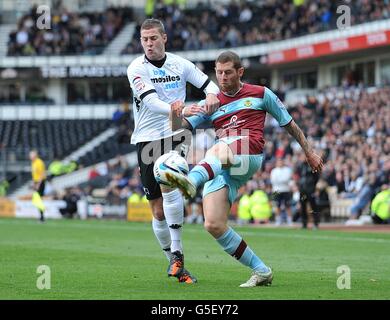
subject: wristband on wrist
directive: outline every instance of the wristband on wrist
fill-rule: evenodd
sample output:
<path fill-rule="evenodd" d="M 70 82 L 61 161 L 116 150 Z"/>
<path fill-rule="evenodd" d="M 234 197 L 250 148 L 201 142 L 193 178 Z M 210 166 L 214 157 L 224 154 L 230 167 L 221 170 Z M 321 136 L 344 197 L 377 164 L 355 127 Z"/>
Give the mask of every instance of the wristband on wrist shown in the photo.
<path fill-rule="evenodd" d="M 181 114 L 181 118 L 184 118 L 185 117 L 184 113 L 185 115 L 185 109 L 188 107 L 186 106 L 182 109 Z"/>

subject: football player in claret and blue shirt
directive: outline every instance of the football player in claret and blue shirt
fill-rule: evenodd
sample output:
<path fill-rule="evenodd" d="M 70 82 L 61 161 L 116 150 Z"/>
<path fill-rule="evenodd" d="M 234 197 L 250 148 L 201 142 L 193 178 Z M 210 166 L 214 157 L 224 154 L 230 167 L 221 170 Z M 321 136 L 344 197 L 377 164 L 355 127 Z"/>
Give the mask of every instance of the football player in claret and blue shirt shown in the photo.
<path fill-rule="evenodd" d="M 321 172 L 323 165 L 323 160 L 315 153 L 301 130 L 294 121 L 283 104 L 271 90 L 262 86 L 252 85 L 241 82 L 244 71 L 239 56 L 230 51 L 225 51 L 217 58 L 215 70 L 220 90 L 218 97 L 222 105 L 211 115 L 199 114 L 180 120 L 180 116 L 184 108 L 190 109 L 196 106 L 185 107 L 183 102 L 178 102 L 172 106 L 172 123 L 173 129 L 180 125 L 185 128 L 194 129 L 203 121 L 211 120 L 216 133 L 217 141 L 206 153 L 205 158 L 194 167 L 187 176 L 172 171 L 166 174 L 170 183 L 180 189 L 185 197 L 190 198 L 195 196 L 197 188 L 204 184 L 203 193 L 203 206 L 205 221 L 205 228 L 217 241 L 227 253 L 252 270 L 252 275 L 248 281 L 239 286 L 244 287 L 252 287 L 262 285 L 271 285 L 273 277 L 273 271 L 251 249 L 242 238 L 227 224 L 231 206 L 235 199 L 239 188 L 246 183 L 261 166 L 263 159 L 264 135 L 264 125 L 266 113 L 270 113 L 289 134 L 295 138 L 302 148 L 308 163 L 314 172 Z"/>

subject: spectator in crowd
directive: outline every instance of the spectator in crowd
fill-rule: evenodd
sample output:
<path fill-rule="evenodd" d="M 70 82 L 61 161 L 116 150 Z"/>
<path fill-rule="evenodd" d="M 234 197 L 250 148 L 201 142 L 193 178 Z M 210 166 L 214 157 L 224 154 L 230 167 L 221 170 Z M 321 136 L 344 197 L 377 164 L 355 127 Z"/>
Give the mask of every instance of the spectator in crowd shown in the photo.
<path fill-rule="evenodd" d="M 254 224 L 263 224 L 268 223 L 272 215 L 272 206 L 269 200 L 268 196 L 265 191 L 264 191 L 260 189 L 253 191 L 249 198 L 250 204 L 250 214 L 253 220 Z"/>
<path fill-rule="evenodd" d="M 323 217 L 325 222 L 330 222 L 331 218 L 330 213 L 331 206 L 330 208 L 330 202 L 328 192 L 327 190 L 328 186 L 327 182 L 322 178 L 320 178 L 316 185 L 315 192 L 315 201 L 318 212 L 320 222 L 322 217 Z"/>
<path fill-rule="evenodd" d="M 298 183 L 300 195 L 301 219 L 303 229 L 307 229 L 308 219 L 308 210 L 307 206 L 310 205 L 311 211 L 313 217 L 314 223 L 313 229 L 317 229 L 319 227 L 320 219 L 319 213 L 316 202 L 315 195 L 316 186 L 319 178 L 319 174 L 313 172 L 305 160 L 305 155 L 301 152 L 300 158 L 300 162 L 298 166 L 297 170 L 299 177 L 299 183 Z"/>
<path fill-rule="evenodd" d="M 186 218 L 186 222 L 189 223 L 203 224 L 204 219 L 203 214 L 202 198 L 201 191 L 198 191 L 196 196 L 192 199 L 189 199 L 186 204 L 186 211 L 187 215 Z"/>
<path fill-rule="evenodd" d="M 96 166 L 93 166 L 91 170 L 89 171 L 88 178 L 90 181 L 95 179 L 96 178 L 100 176 L 99 172 L 97 171 Z"/>
<path fill-rule="evenodd" d="M 336 180 L 335 182 L 338 194 L 344 194 L 346 190 L 345 185 L 345 181 L 342 172 L 339 171 L 335 173 Z"/>
<path fill-rule="evenodd" d="M 300 192 L 297 184 L 295 180 L 294 182 L 292 184 L 291 189 L 292 191 L 291 206 L 293 221 L 295 222 L 299 220 L 301 215 L 300 209 L 301 211 L 300 204 Z M 295 179 L 296 181 L 296 178 L 294 178 Z"/>
<path fill-rule="evenodd" d="M 113 113 L 112 120 L 116 126 L 121 127 L 119 126 L 124 125 L 128 127 L 128 128 L 131 127 L 131 114 L 129 104 L 127 101 L 123 101 L 125 102 L 122 102 L 118 109 Z"/>
<path fill-rule="evenodd" d="M 386 224 L 390 223 L 390 190 L 389 186 L 387 184 L 383 185 L 381 190 L 374 198 L 372 202 L 371 207 L 372 219 L 375 224 Z"/>
<path fill-rule="evenodd" d="M 66 207 L 60 209 L 60 212 L 63 217 L 66 218 L 72 219 L 77 213 L 77 203 L 80 199 L 80 196 L 76 188 L 68 188 L 65 190 L 65 194 L 63 197 L 64 202 L 65 200 L 66 206 Z"/>
<path fill-rule="evenodd" d="M 56 158 L 49 164 L 48 169 L 48 180 L 50 180 L 55 177 L 70 173 L 76 170 L 78 166 L 77 162 L 73 161 L 72 161 L 65 163 Z"/>
<path fill-rule="evenodd" d="M 347 197 L 354 198 L 359 192 L 363 186 L 364 179 L 359 173 L 357 169 L 355 169 L 350 174 L 346 173 L 347 178 L 345 182 L 346 186 L 346 190 L 347 194 L 344 196 Z"/>
<path fill-rule="evenodd" d="M 63 174 L 62 169 L 62 162 L 58 159 L 56 158 L 49 164 L 48 169 L 48 174 L 49 172 L 48 178 L 49 180 L 56 176 L 62 175 Z"/>
<path fill-rule="evenodd" d="M 141 190 L 142 190 L 142 187 L 140 186 L 138 187 L 130 187 L 129 190 L 127 202 L 127 206 L 128 205 L 143 203 L 148 204 L 148 202 L 145 195 Z"/>
<path fill-rule="evenodd" d="M 350 208 L 350 215 L 351 213 L 350 219 L 353 220 L 358 220 L 361 215 L 364 209 L 368 206 L 374 195 L 377 187 L 378 187 L 378 179 L 375 173 L 370 173 L 367 178 L 365 182 L 363 187 L 357 195 L 354 201 L 354 202 Z"/>
<path fill-rule="evenodd" d="M 249 184 L 246 184 L 239 189 L 238 193 L 238 197 L 236 201 L 238 201 L 237 216 L 237 222 L 242 225 L 251 223 L 252 221 L 251 208 L 251 201 L 250 196 L 252 191 Z"/>
<path fill-rule="evenodd" d="M 292 181 L 293 173 L 292 169 L 285 164 L 283 158 L 278 158 L 276 161 L 276 167 L 271 171 L 270 178 L 272 186 L 272 190 L 274 195 L 275 211 L 275 221 L 276 225 L 281 225 L 282 221 L 281 213 L 283 208 L 287 216 L 287 224 L 290 225 L 292 224 L 291 199 L 291 185 Z"/>

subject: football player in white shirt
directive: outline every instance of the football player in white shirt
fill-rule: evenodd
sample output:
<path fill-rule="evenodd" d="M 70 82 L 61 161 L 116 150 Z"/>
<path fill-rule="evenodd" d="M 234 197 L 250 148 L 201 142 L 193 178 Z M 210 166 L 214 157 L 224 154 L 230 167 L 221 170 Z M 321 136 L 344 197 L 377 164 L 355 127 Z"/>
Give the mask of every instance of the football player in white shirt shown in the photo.
<path fill-rule="evenodd" d="M 172 189 L 157 183 L 153 174 L 154 161 L 161 155 L 173 150 L 178 150 L 182 156 L 186 156 L 185 151 L 188 138 L 183 131 L 175 132 L 171 130 L 169 117 L 172 105 L 177 101 L 185 101 L 186 91 L 186 83 L 189 82 L 206 93 L 206 102 L 204 107 L 194 106 L 183 108 L 183 116 L 189 116 L 201 112 L 212 113 L 218 108 L 220 103 L 216 96 L 220 89 L 201 71 L 192 62 L 171 53 L 165 52 L 165 45 L 167 41 L 167 37 L 162 21 L 155 19 L 146 19 L 141 26 L 141 43 L 145 54 L 135 59 L 129 66 L 127 72 L 128 78 L 133 94 L 133 110 L 135 125 L 131 140 L 131 144 L 136 144 L 142 184 L 153 213 L 152 228 L 169 261 L 168 275 L 177 277 L 179 282 L 192 283 L 196 282 L 196 278 L 189 273 L 184 267 L 184 260 L 181 236 L 184 217 L 184 205 L 182 195 L 178 189 Z"/>

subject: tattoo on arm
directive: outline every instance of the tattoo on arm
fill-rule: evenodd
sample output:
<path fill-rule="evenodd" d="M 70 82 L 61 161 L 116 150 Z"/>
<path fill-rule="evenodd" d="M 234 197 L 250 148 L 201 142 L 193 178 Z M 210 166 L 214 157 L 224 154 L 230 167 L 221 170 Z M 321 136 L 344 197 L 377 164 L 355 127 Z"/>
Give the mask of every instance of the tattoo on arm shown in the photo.
<path fill-rule="evenodd" d="M 192 130 L 192 127 L 190 123 L 184 118 L 178 117 L 171 113 L 170 116 L 170 123 L 172 131 L 174 131 L 184 128 L 182 129 L 187 129 Z"/>
<path fill-rule="evenodd" d="M 170 120 L 170 124 L 172 131 L 175 131 L 181 128 L 182 122 L 182 118 L 177 116 L 174 112 L 171 111 L 169 118 Z"/>
<path fill-rule="evenodd" d="M 305 136 L 302 131 L 293 119 L 289 124 L 285 126 L 285 128 L 291 136 L 293 136 L 300 145 L 305 153 L 306 154 L 311 151 L 311 148 Z"/>

